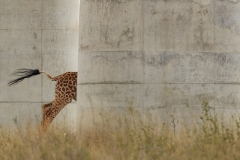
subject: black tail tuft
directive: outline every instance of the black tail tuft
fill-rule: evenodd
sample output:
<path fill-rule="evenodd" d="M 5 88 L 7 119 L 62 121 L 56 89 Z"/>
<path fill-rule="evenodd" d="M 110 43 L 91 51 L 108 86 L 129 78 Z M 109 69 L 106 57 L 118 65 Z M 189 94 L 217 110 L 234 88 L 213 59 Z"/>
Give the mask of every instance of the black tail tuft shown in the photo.
<path fill-rule="evenodd" d="M 10 86 L 18 83 L 22 81 L 23 79 L 28 78 L 29 78 L 36 75 L 41 74 L 38 69 L 33 70 L 31 69 L 27 69 L 23 68 L 25 69 L 19 69 L 14 72 L 13 75 L 20 76 L 20 78 L 18 78 L 9 82 L 8 85 Z"/>

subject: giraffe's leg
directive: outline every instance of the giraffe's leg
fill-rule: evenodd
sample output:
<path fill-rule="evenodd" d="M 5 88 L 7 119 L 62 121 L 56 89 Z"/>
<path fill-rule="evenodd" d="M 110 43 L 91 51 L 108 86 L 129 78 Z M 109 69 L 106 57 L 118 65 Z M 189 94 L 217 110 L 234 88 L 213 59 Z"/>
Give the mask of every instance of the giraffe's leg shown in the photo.
<path fill-rule="evenodd" d="M 43 111 L 42 127 L 44 132 L 46 132 L 48 128 L 53 120 L 57 115 L 67 104 L 71 102 L 70 98 L 68 101 L 63 102 L 59 102 L 53 101 L 51 107 L 46 110 L 45 111 L 44 113 Z"/>
<path fill-rule="evenodd" d="M 52 102 L 51 102 L 47 104 L 43 104 L 42 107 L 42 115 L 44 118 L 44 116 L 48 110 L 52 107 Z M 42 121 L 41 123 L 43 123 Z"/>

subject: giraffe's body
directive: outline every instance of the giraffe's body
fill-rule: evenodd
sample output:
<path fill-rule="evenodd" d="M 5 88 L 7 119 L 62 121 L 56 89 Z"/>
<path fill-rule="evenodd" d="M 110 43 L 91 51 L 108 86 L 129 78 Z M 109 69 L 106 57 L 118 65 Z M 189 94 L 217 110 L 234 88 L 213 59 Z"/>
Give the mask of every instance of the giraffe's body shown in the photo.
<path fill-rule="evenodd" d="M 48 77 L 50 79 L 53 81 L 56 81 L 55 92 L 55 96 L 53 101 L 47 104 L 44 104 L 42 107 L 42 113 L 43 115 L 42 124 L 44 128 L 44 130 L 46 130 L 52 121 L 57 115 L 67 104 L 71 103 L 71 102 L 73 98 L 76 102 L 77 90 L 77 72 L 67 72 L 63 74 L 53 78 L 51 76 L 44 72 L 41 73 L 45 73 Z"/>
<path fill-rule="evenodd" d="M 10 87 L 10 85 L 16 84 L 26 78 L 43 73 L 45 73 L 50 80 L 55 81 L 56 81 L 55 92 L 55 96 L 53 101 L 49 103 L 42 106 L 42 126 L 44 130 L 45 131 L 46 131 L 50 124 L 60 111 L 68 104 L 74 99 L 76 102 L 77 92 L 77 72 L 67 72 L 61 75 L 55 77 L 51 77 L 50 75 L 43 71 L 27 69 L 20 69 L 15 72 L 16 75 L 21 76 L 21 77 L 12 81 L 8 83 Z"/>

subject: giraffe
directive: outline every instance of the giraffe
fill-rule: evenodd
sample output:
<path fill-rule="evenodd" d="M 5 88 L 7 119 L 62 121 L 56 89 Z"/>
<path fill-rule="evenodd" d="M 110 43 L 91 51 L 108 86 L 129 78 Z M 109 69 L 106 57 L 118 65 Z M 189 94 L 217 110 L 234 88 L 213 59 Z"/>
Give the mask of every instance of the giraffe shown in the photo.
<path fill-rule="evenodd" d="M 53 101 L 49 103 L 45 104 L 42 105 L 42 121 L 41 123 L 43 131 L 46 132 L 48 128 L 53 120 L 62 109 L 74 99 L 76 102 L 77 98 L 77 72 L 67 72 L 63 74 L 59 75 L 55 77 L 51 77 L 49 74 L 44 71 L 40 71 L 37 69 L 18 69 L 12 74 L 21 77 L 14 80 L 13 80 L 8 83 L 9 86 L 16 84 L 22 81 L 23 79 L 32 77 L 33 76 L 38 75 L 42 73 L 46 74 L 47 77 L 52 81 L 56 81 L 55 92 L 55 96 Z"/>

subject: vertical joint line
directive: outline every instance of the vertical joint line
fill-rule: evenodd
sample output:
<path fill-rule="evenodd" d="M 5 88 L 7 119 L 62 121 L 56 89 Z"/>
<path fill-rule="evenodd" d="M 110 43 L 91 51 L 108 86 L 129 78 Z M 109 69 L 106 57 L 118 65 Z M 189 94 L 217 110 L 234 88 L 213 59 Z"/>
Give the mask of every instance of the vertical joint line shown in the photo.
<path fill-rule="evenodd" d="M 41 57 L 40 55 L 41 59 L 41 70 L 43 70 L 43 58 L 42 47 L 43 43 L 42 45 L 43 40 L 43 36 L 42 32 L 43 26 L 42 27 L 43 17 L 43 3 L 41 0 Z M 42 97 L 43 93 L 43 76 L 41 73 L 41 106 L 43 103 L 43 95 Z"/>
<path fill-rule="evenodd" d="M 214 109 L 216 106 L 215 107 L 216 97 L 216 61 L 214 60 L 214 67 L 215 71 L 213 72 L 215 72 L 214 77 Z M 213 51 L 214 49 L 214 59 L 216 57 L 216 36 L 215 32 L 216 34 L 215 30 L 216 26 L 215 28 L 215 23 L 213 23 L 214 27 L 213 30 L 214 28 L 214 46 L 213 44 L 214 48 Z M 213 21 L 215 21 L 216 15 L 216 11 L 215 13 L 216 9 L 215 10 L 216 6 L 216 2 L 215 1 L 211 1 L 213 2 L 213 17 L 214 15 Z"/>

